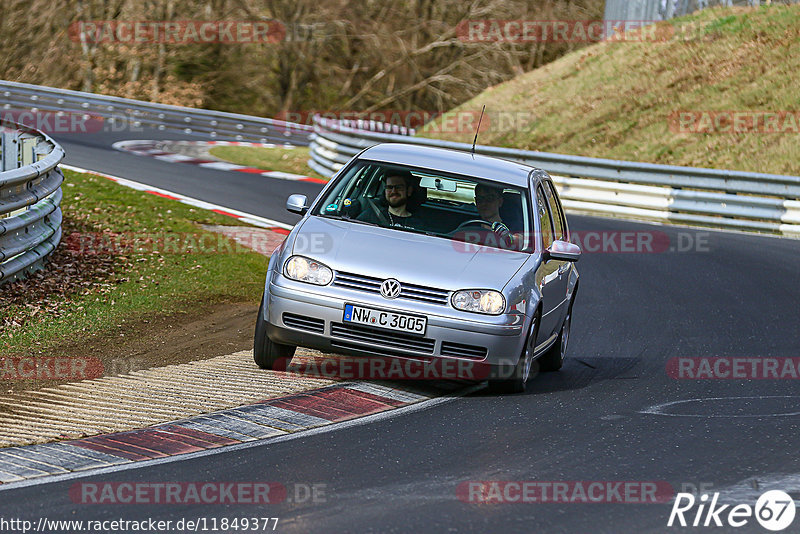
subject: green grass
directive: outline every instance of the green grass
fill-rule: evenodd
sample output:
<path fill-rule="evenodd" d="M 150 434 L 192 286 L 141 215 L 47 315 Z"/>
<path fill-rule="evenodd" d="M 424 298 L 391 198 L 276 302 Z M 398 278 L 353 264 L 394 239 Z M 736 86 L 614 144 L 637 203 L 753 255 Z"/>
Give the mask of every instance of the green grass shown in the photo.
<path fill-rule="evenodd" d="M 133 237 L 155 239 L 155 244 L 120 250 L 109 257 L 110 267 L 98 273 L 94 280 L 73 287 L 64 295 L 44 295 L 41 302 L 3 303 L 3 316 L 19 318 L 19 324 L 3 328 L 0 321 L 0 355 L 8 352 L 23 353 L 34 348 L 39 350 L 78 338 L 107 333 L 123 322 L 195 311 L 199 303 L 212 304 L 227 302 L 258 302 L 262 293 L 267 260 L 264 256 L 237 246 L 226 238 L 202 229 L 199 224 L 237 225 L 235 219 L 120 186 L 103 178 L 65 171 L 64 196 L 62 203 L 65 233 L 61 247 L 65 249 L 72 233 L 84 235 L 84 250 L 96 250 L 85 236 L 89 235 L 98 244 L 100 234 L 123 233 L 131 244 Z M 168 250 L 163 239 L 171 236 L 177 245 Z M 34 307 L 51 309 L 43 313 L 32 313 Z"/>
<path fill-rule="evenodd" d="M 791 127 L 787 133 L 686 133 L 670 127 L 670 115 L 680 111 L 733 111 L 800 112 L 800 5 L 774 5 L 757 8 L 721 8 L 704 10 L 689 17 L 660 23 L 659 31 L 669 34 L 674 27 L 678 37 L 658 42 L 607 42 L 581 49 L 543 67 L 488 90 L 452 111 L 478 112 L 485 103 L 490 122 L 477 141 L 482 144 L 587 156 L 681 165 L 800 175 L 800 134 Z M 424 136 L 471 143 L 475 131 L 439 132 L 433 126 Z M 513 119 L 503 128 L 495 118 L 502 113 Z"/>
<path fill-rule="evenodd" d="M 717 19 L 713 21 L 705 27 L 704 32 L 706 35 L 722 31 L 733 34 L 739 33 L 742 29 L 744 25 L 745 17 L 738 17 L 734 15 L 730 15 Z"/>
<path fill-rule="evenodd" d="M 300 147 L 291 149 L 235 146 L 217 146 L 208 151 L 215 157 L 237 164 L 274 171 L 278 171 L 324 179 L 328 180 L 311 169 L 307 164 L 310 157 L 308 147 Z"/>

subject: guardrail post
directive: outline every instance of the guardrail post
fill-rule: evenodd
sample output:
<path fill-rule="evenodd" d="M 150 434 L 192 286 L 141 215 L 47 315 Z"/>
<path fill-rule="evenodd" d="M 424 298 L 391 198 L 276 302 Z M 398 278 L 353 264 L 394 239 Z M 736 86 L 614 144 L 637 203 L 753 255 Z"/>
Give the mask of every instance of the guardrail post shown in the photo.
<path fill-rule="evenodd" d="M 36 152 L 36 148 L 38 141 L 35 137 L 29 134 L 23 134 L 20 138 L 20 160 L 21 166 L 31 165 L 37 161 Z"/>
<path fill-rule="evenodd" d="M 35 147 L 35 161 L 39 161 L 46 157 L 46 156 L 52 152 L 53 148 L 51 144 L 46 141 L 39 141 Z"/>
<path fill-rule="evenodd" d="M 19 167 L 19 133 L 15 131 L 1 131 L 0 136 L 1 140 L 0 145 L 0 172 L 15 169 Z"/>

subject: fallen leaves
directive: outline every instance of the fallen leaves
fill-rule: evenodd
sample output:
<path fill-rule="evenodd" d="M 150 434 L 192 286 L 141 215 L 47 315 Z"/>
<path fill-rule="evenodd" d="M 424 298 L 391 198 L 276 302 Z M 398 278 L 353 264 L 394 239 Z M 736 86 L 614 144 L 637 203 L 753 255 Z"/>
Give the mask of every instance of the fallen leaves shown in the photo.
<path fill-rule="evenodd" d="M 26 279 L 2 286 L 0 290 L 0 307 L 3 311 L 0 323 L 0 334 L 8 332 L 11 337 L 11 330 L 23 326 L 30 321 L 62 316 L 67 313 L 76 296 L 95 294 L 102 295 L 110 293 L 115 286 L 127 279 L 116 276 L 130 270 L 132 265 L 128 257 L 116 254 L 112 251 L 89 251 L 77 252 L 63 241 L 50 257 L 44 269 L 33 273 Z M 66 217 L 62 223 L 64 235 L 68 235 L 85 230 L 86 225 Z M 83 309 L 78 305 L 77 310 Z"/>

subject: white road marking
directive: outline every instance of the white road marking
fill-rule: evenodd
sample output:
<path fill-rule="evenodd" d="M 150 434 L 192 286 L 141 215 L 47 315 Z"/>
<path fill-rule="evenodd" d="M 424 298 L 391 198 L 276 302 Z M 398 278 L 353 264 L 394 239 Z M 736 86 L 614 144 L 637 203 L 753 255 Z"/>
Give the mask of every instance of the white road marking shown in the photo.
<path fill-rule="evenodd" d="M 800 415 L 800 411 L 796 411 L 785 413 L 759 414 L 748 414 L 744 415 L 730 414 L 691 414 L 669 413 L 665 412 L 666 409 L 676 405 L 697 402 L 701 403 L 710 401 L 729 400 L 755 399 L 757 400 L 783 398 L 794 399 L 800 399 L 800 396 L 743 396 L 741 397 L 728 397 L 698 398 L 679 400 L 655 405 L 639 411 L 639 413 L 674 417 L 717 418 L 751 418 L 774 417 L 784 417 Z"/>
<path fill-rule="evenodd" d="M 121 185 L 137 190 L 144 191 L 153 191 L 165 195 L 171 196 L 184 203 L 201 209 L 212 210 L 220 210 L 237 216 L 255 226 L 270 228 L 274 227 L 291 230 L 294 226 L 224 206 L 211 203 L 190 197 L 181 194 L 112 175 L 69 165 L 60 164 L 60 167 L 79 173 L 98 175 L 115 181 Z"/>
<path fill-rule="evenodd" d="M 177 162 L 193 160 L 196 159 L 191 157 L 179 154 L 168 154 L 164 155 L 158 155 L 153 157 L 163 161 L 172 162 Z"/>
<path fill-rule="evenodd" d="M 227 171 L 241 169 L 246 167 L 239 165 L 230 163 L 222 162 L 213 162 L 209 163 L 204 163 L 198 164 L 199 167 L 203 167 L 208 168 Z"/>

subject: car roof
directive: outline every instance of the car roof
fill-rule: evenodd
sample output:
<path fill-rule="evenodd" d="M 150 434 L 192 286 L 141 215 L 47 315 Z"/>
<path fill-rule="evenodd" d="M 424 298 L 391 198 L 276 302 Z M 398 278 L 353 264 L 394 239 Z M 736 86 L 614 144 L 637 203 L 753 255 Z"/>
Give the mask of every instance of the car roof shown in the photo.
<path fill-rule="evenodd" d="M 396 143 L 382 143 L 369 148 L 362 153 L 359 158 L 377 162 L 404 165 L 436 171 L 485 179 L 515 186 L 527 188 L 528 184 L 528 175 L 535 168 L 522 163 L 455 150 L 415 145 Z"/>

